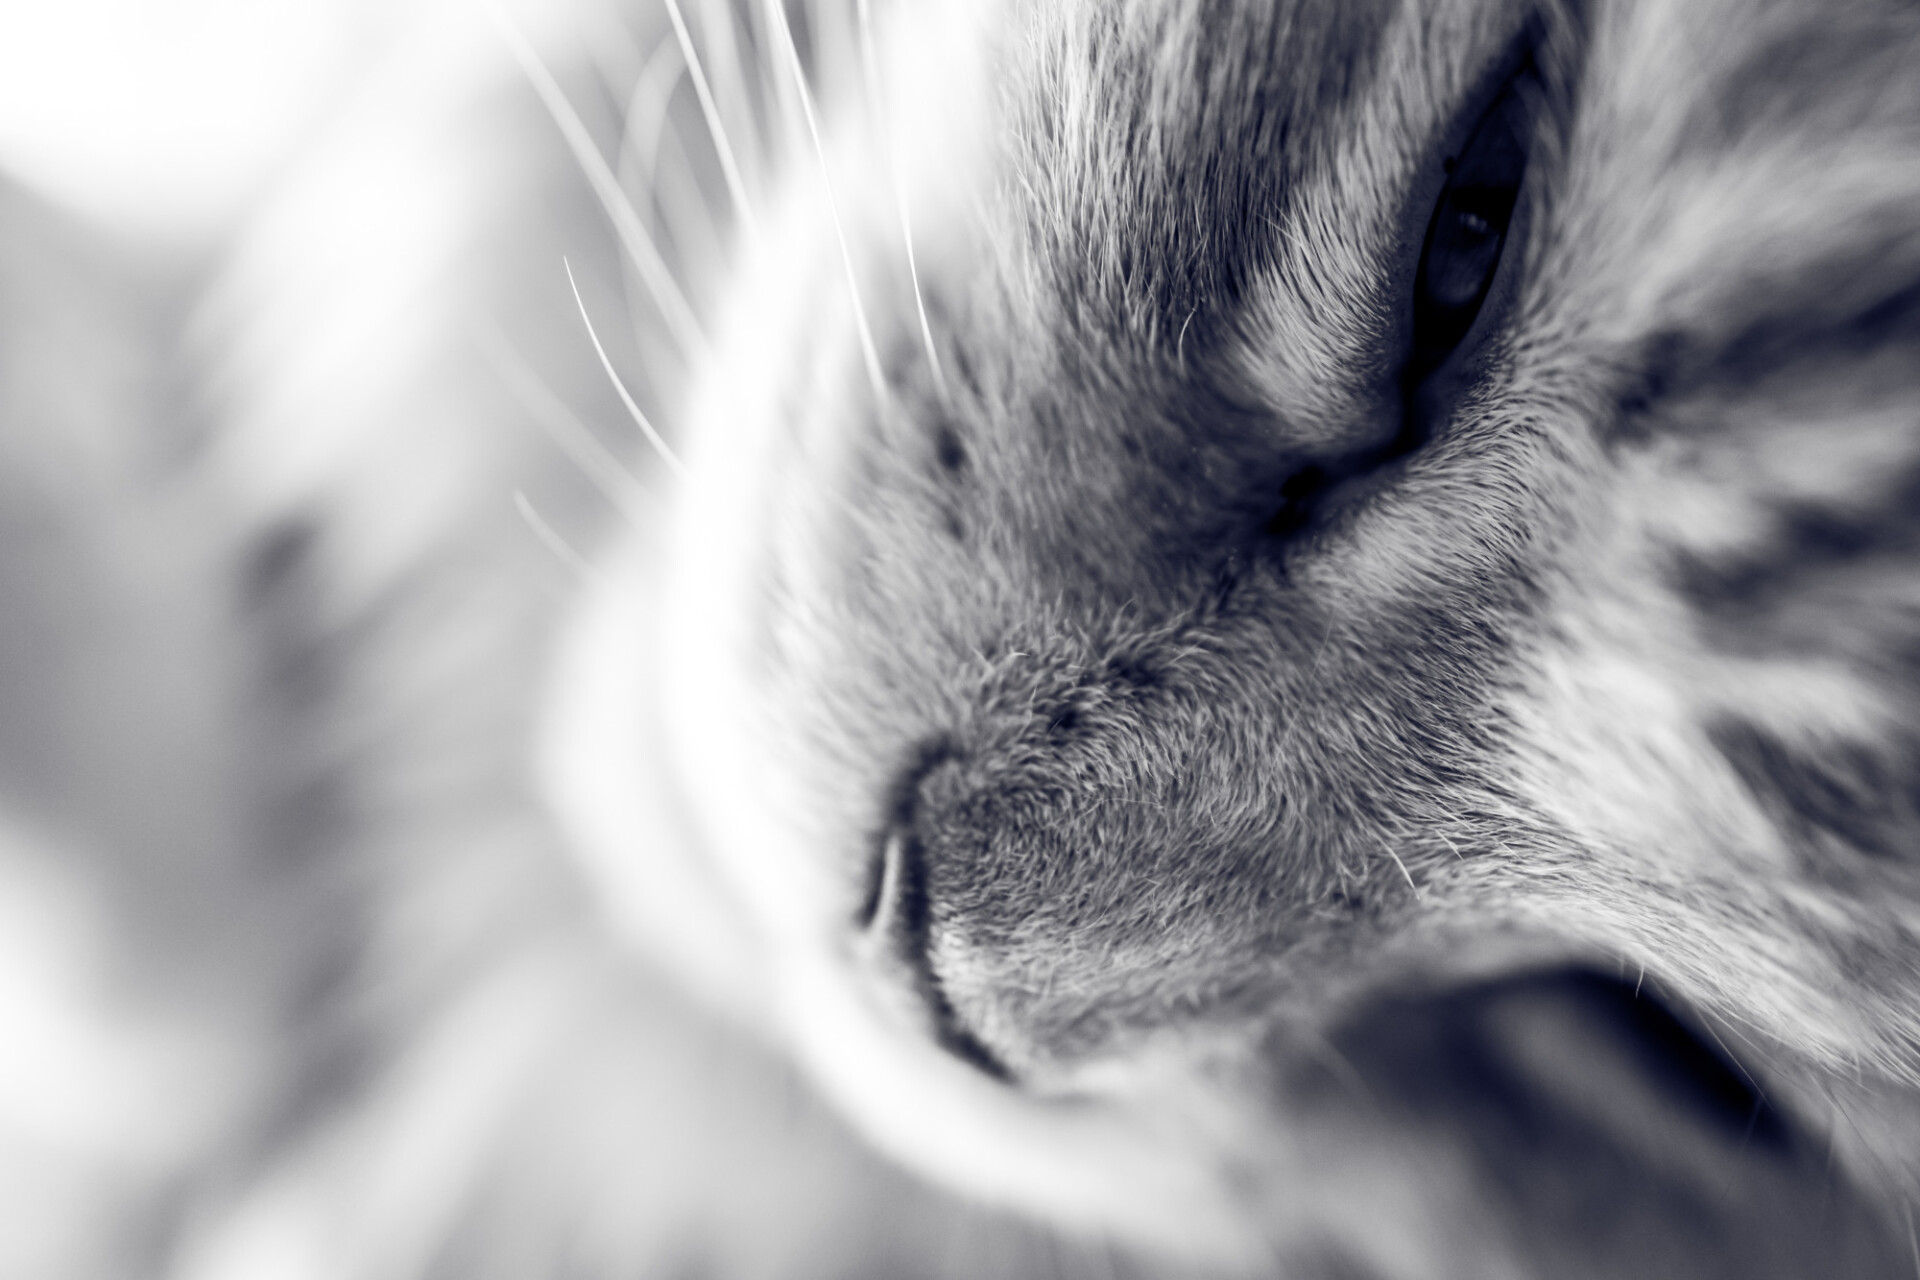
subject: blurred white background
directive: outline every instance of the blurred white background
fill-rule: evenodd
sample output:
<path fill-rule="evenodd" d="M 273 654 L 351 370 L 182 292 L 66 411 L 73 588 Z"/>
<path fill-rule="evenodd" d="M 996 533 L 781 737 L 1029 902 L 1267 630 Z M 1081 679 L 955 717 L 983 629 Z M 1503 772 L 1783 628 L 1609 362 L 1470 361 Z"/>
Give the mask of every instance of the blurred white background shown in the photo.
<path fill-rule="evenodd" d="M 0 168 L 118 231 L 159 239 L 194 238 L 223 223 L 292 148 L 389 24 L 419 5 L 412 0 L 0 0 Z"/>

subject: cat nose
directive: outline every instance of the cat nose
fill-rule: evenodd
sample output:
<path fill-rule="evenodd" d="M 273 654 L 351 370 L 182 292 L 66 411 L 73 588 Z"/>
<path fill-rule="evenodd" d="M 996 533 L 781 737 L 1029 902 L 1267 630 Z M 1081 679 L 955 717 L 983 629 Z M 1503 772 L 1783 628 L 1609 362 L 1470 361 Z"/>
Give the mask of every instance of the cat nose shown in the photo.
<path fill-rule="evenodd" d="M 1380 1001 L 1336 1032 L 1331 1040 L 1358 1080 L 1333 1085 L 1376 1123 L 1416 1132 L 1462 1154 L 1542 1258 L 1544 1274 L 1742 1276 L 1893 1275 L 1902 1261 L 1874 1208 L 1844 1181 L 1824 1143 L 1811 1143 L 1756 1079 L 1703 1026 L 1671 1009 L 1649 988 L 1582 967 L 1505 977 L 1457 990 Z"/>

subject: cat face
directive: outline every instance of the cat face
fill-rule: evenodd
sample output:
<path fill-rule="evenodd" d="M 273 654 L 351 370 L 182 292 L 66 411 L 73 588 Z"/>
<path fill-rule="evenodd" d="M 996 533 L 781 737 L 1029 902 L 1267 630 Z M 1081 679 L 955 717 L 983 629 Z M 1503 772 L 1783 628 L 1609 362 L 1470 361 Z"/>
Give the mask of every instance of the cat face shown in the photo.
<path fill-rule="evenodd" d="M 695 447 L 657 621 L 663 752 L 691 800 L 690 825 L 764 947 L 787 1035 L 879 1142 L 975 1192 L 1187 1255 L 1244 1264 L 1309 1222 L 1353 1219 L 1356 1188 L 1446 1221 L 1449 1176 L 1513 1157 L 1512 1144 L 1474 1147 L 1461 1085 L 1427 1129 L 1328 1084 L 1329 1055 L 1403 1099 L 1447 1077 L 1464 1051 L 1432 1026 L 1473 1027 L 1574 1092 L 1585 1070 L 1617 1096 L 1565 1105 L 1604 1135 L 1559 1139 L 1548 1165 L 1599 1148 L 1663 1167 L 1737 1147 L 1680 1094 L 1725 1086 L 1780 1116 L 1782 1157 L 1745 1185 L 1795 1188 L 1802 1132 L 1832 1141 L 1845 1172 L 1912 1194 L 1916 1010 L 1911 628 L 1916 137 L 1911 14 L 1807 5 L 1008 4 L 882 13 L 878 82 L 840 109 L 751 237 L 697 399 Z M 1618 998 L 1617 974 L 1689 1011 L 1683 1023 Z"/>

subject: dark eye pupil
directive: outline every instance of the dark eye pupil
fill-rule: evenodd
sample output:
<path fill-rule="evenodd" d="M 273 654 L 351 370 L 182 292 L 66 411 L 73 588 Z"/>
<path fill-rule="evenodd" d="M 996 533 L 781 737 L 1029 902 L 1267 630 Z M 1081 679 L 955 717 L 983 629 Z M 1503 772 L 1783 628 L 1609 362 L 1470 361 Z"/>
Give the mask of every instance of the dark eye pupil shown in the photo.
<path fill-rule="evenodd" d="M 1416 278 L 1412 364 L 1415 375 L 1425 374 L 1443 363 L 1472 327 L 1498 266 L 1526 166 L 1524 105 L 1515 79 L 1484 114 L 1459 156 L 1449 164 L 1449 176 L 1430 221 Z"/>

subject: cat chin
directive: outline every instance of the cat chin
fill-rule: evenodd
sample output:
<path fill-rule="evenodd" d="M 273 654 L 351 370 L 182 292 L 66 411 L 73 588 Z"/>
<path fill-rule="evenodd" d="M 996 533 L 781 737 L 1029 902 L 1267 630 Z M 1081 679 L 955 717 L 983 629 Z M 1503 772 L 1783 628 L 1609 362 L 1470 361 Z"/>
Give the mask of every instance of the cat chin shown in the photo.
<path fill-rule="evenodd" d="M 1185 1062 L 1113 1064 L 1095 1090 L 1051 1097 L 1011 1087 L 939 1047 L 911 1015 L 904 1017 L 853 956 L 824 950 L 783 957 L 781 985 L 793 1051 L 828 1095 L 883 1152 L 979 1202 L 1019 1209 L 1088 1239 L 1117 1241 L 1190 1264 L 1236 1268 L 1259 1265 L 1265 1245 L 1234 1176 L 1248 1164 L 1249 1124 L 1234 1124 Z"/>

